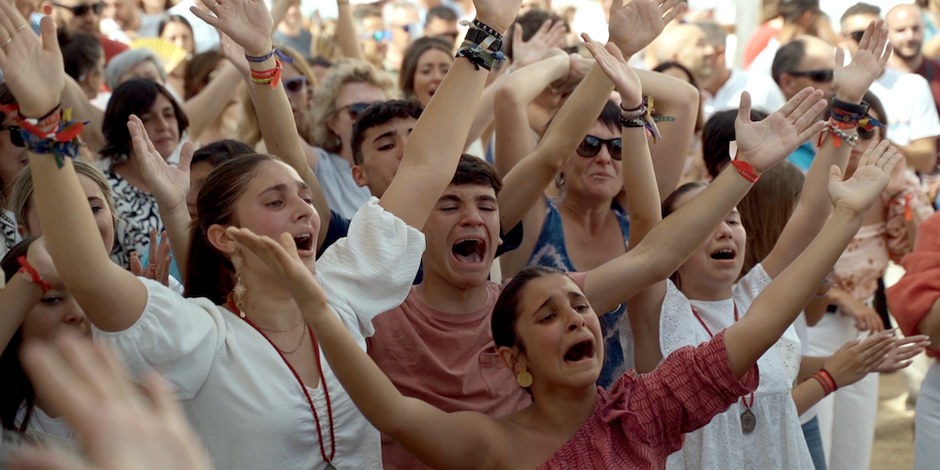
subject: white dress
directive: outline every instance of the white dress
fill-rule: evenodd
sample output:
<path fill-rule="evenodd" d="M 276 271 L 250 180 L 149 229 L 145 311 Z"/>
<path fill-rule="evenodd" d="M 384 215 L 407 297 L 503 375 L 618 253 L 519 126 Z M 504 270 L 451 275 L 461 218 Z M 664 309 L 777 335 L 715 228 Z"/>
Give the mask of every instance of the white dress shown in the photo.
<path fill-rule="evenodd" d="M 707 426 L 686 435 L 684 448 L 670 456 L 667 462 L 667 469 L 738 470 L 814 470 L 814 468 L 790 391 L 798 373 L 801 359 L 801 345 L 792 324 L 778 342 L 759 359 L 760 384 L 754 395 L 752 410 L 757 421 L 755 431 L 746 435 L 742 432 L 741 415 L 746 408 L 740 400 L 723 413 L 716 416 Z M 734 323 L 734 305 L 738 310 L 739 316 L 743 317 L 755 298 L 772 280 L 758 264 L 734 286 L 732 299 L 710 302 L 687 299 L 669 280 L 660 318 L 660 344 L 664 357 L 682 347 L 690 345 L 696 346 L 710 340 L 711 336 L 693 314 L 692 305 L 712 333 L 716 334 Z M 629 352 L 632 365 L 633 349 L 632 333 L 628 332 L 623 339 L 625 355 Z M 750 396 L 743 397 L 750 402 Z"/>
<path fill-rule="evenodd" d="M 134 375 L 156 369 L 170 382 L 193 424 L 209 451 L 216 468 L 229 470 L 282 469 L 328 469 L 321 455 L 316 424 L 300 385 L 274 348 L 259 332 L 234 314 L 204 298 L 187 300 L 158 283 L 143 279 L 150 295 L 144 311 L 137 323 L 123 332 L 109 333 L 94 329 L 95 337 L 108 342 L 117 349 Z M 318 261 L 316 278 L 327 294 L 329 303 L 363 349 L 367 346 L 364 339 L 374 332 L 371 321 L 376 316 L 399 305 L 408 294 L 425 247 L 424 235 L 383 209 L 374 197 L 353 217 L 348 236 L 330 247 Z M 322 370 L 331 400 L 337 451 L 332 464 L 339 469 L 382 469 L 380 436 L 356 408 L 321 353 Z M 320 419 L 326 452 L 330 454 L 328 416 L 323 386 L 308 389 Z"/>

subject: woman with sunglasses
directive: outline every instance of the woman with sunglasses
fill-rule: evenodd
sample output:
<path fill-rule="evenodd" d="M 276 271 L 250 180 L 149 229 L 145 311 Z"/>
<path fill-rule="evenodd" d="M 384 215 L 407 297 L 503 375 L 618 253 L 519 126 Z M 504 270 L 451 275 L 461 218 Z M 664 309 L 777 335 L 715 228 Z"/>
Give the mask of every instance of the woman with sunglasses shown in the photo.
<path fill-rule="evenodd" d="M 831 167 L 844 168 L 852 148 L 844 139 L 837 148 L 832 135 L 824 134 L 825 140 L 810 168 L 799 201 L 774 247 L 760 263 L 742 276 L 747 237 L 736 210 L 729 213 L 725 220 L 668 281 L 661 282 L 627 301 L 632 338 L 625 338 L 625 352 L 633 351 L 638 373 L 655 369 L 661 358 L 684 347 L 705 342 L 753 314 L 756 297 L 776 286 L 807 248 L 824 234 L 817 237 L 833 210 L 825 194 L 840 172 Z M 758 360 L 761 378 L 759 387 L 701 429 L 687 435 L 684 448 L 670 457 L 667 468 L 692 470 L 718 468 L 727 469 L 810 470 L 814 467 L 797 415 L 835 389 L 865 375 L 841 374 L 836 360 L 801 358 L 800 342 L 793 327 L 788 329 L 773 348 Z M 870 83 L 880 74 L 891 52 L 882 24 L 871 23 L 851 64 L 842 68 L 842 53 L 837 54 L 835 74 L 837 98 L 849 105 L 860 103 Z M 625 182 L 634 216 L 630 234 L 633 242 L 643 239 L 659 219 L 694 201 L 702 185 L 688 184 L 674 191 L 660 207 L 650 202 L 656 196 L 643 174 L 624 172 L 631 177 Z M 885 141 L 879 147 L 869 146 L 861 160 L 883 155 L 898 161 L 898 152 Z M 889 334 L 873 339 L 881 344 L 875 348 L 881 356 L 895 342 Z M 877 354 L 865 361 L 865 372 L 881 364 Z M 737 133 L 737 149 L 750 145 L 750 137 Z M 795 380 L 819 374 L 817 379 L 793 389 Z M 742 115 L 749 111 L 749 99 L 744 99 L 736 126 L 740 128 Z M 796 95 L 808 93 L 808 87 Z M 775 119 L 773 114 L 762 122 Z"/>
<path fill-rule="evenodd" d="M 524 239 L 519 248 L 500 257 L 503 277 L 509 278 L 526 267 L 546 266 L 568 272 L 588 271 L 627 252 L 629 224 L 621 174 L 623 154 L 619 105 L 609 101 L 575 153 L 558 164 L 554 191 L 541 197 L 523 219 Z M 497 141 L 496 166 L 505 173 L 534 148 L 535 140 L 529 126 L 529 105 L 553 81 L 569 76 L 570 57 L 560 52 L 511 74 L 503 83 L 497 97 L 496 136 Z M 674 117 L 675 121 L 662 123 L 659 128 L 666 137 L 650 147 L 661 190 L 668 194 L 680 178 L 698 114 L 698 89 L 678 79 L 653 72 L 637 71 L 645 95 L 653 95 L 657 113 Z M 606 361 L 598 384 L 606 387 L 624 372 L 618 329 L 625 309 L 622 305 L 600 317 L 606 336 Z"/>
<path fill-rule="evenodd" d="M 358 186 L 352 177 L 353 157 L 351 143 L 353 124 L 360 113 L 372 103 L 383 101 L 395 95 L 393 78 L 366 62 L 353 60 L 344 60 L 335 65 L 314 96 L 311 111 L 312 116 L 306 117 L 312 121 L 312 144 L 316 150 L 314 158 L 307 159 L 319 180 L 331 208 L 345 218 L 351 218 L 355 213 L 371 196 L 368 188 Z M 298 116 L 295 111 L 295 119 L 299 124 L 305 120 L 304 116 Z"/>

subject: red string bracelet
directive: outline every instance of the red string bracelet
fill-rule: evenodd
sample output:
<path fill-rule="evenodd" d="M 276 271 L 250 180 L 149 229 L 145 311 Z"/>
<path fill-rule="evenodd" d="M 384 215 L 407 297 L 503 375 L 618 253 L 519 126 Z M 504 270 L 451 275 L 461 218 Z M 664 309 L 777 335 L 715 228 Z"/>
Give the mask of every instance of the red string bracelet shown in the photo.
<path fill-rule="evenodd" d="M 18 272 L 24 274 L 29 277 L 31 282 L 38 285 L 41 289 L 43 296 L 51 289 L 51 285 L 46 281 L 42 277 L 34 267 L 32 267 L 25 256 L 21 256 L 16 259 L 22 268 Z"/>
<path fill-rule="evenodd" d="M 742 160 L 736 159 L 731 162 L 737 170 L 740 175 L 745 178 L 748 182 L 753 183 L 757 182 L 761 176 L 756 173 L 753 166 L 747 162 Z"/>
<path fill-rule="evenodd" d="M 252 82 L 259 85 L 271 84 L 272 89 L 276 87 L 279 81 L 282 69 L 282 63 L 277 59 L 275 59 L 275 66 L 273 69 L 258 71 L 251 69 L 250 73 Z"/>
<path fill-rule="evenodd" d="M 811 376 L 811 378 L 816 380 L 820 384 L 823 389 L 826 396 L 830 395 L 832 393 L 838 389 L 837 385 L 834 380 L 828 372 L 824 369 L 821 369 Z"/>

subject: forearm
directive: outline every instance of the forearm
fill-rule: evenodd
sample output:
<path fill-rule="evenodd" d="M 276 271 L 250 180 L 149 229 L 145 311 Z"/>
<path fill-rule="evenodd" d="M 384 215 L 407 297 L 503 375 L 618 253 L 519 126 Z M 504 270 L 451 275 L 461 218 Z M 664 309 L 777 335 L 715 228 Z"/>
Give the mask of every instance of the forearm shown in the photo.
<path fill-rule="evenodd" d="M 622 173 L 624 181 L 624 187 L 628 204 L 627 210 L 630 215 L 630 222 L 629 239 L 634 247 L 641 242 L 646 236 L 662 219 L 661 201 L 646 134 L 645 128 L 632 128 L 624 127 L 622 131 L 624 154 Z"/>
<path fill-rule="evenodd" d="M 554 80 L 564 77 L 568 70 L 565 56 L 557 56 L 539 62 L 514 72 L 505 78 L 497 91 L 494 105 L 496 134 L 495 141 L 495 164 L 500 175 L 507 175 L 511 169 L 536 147 L 536 141 L 531 129 L 528 113 L 528 107 Z"/>
<path fill-rule="evenodd" d="M 290 6 L 290 0 L 276 0 L 272 3 L 271 8 L 272 24 L 274 25 L 274 29 L 276 30 L 285 17 Z M 299 51 L 301 54 L 306 55 L 310 51 Z"/>
<path fill-rule="evenodd" d="M 828 291 L 823 293 L 819 293 L 809 302 L 804 310 L 804 312 L 808 326 L 815 326 L 820 321 L 827 310 L 829 305 L 828 292 L 829 288 L 824 287 Z"/>
<path fill-rule="evenodd" d="M 63 107 L 72 108 L 73 112 L 73 118 L 78 121 L 87 122 L 88 124 L 84 126 L 81 136 L 93 153 L 105 146 L 106 140 L 103 135 L 102 127 L 103 119 L 103 112 L 91 104 L 85 93 L 74 79 L 66 75 L 65 80 L 66 85 L 62 94 L 62 103 Z"/>
<path fill-rule="evenodd" d="M 338 14 L 338 36 L 339 43 L 343 56 L 350 59 L 363 60 L 363 53 L 358 38 L 358 32 L 353 20 L 353 12 L 349 0 L 337 0 Z"/>
<path fill-rule="evenodd" d="M 500 213 L 503 227 L 513 227 L 521 220 L 543 194 L 593 124 L 591 120 L 583 117 L 600 115 L 612 89 L 610 81 L 599 67 L 595 65 L 558 112 L 535 151 L 512 168 L 504 179 L 504 189 L 500 196 Z M 641 135 L 645 147 L 645 132 L 635 132 Z"/>
<path fill-rule="evenodd" d="M 6 287 L 0 290 L 0 306 L 2 306 L 2 314 L 0 314 L 0 351 L 5 350 L 9 342 L 31 311 L 40 301 L 42 297 L 42 291 L 39 286 L 24 279 L 22 275 L 16 275 L 7 281 Z"/>
<path fill-rule="evenodd" d="M 744 317 L 726 330 L 725 341 L 732 369 L 738 377 L 743 376 L 762 354 L 774 344 L 802 310 L 824 280 L 837 260 L 860 227 L 864 214 L 837 207 L 824 229 L 799 257 L 772 282 L 755 300 Z"/>
<path fill-rule="evenodd" d="M 59 169 L 53 155 L 30 154 L 29 158 L 33 173 L 34 193 L 35 202 L 49 250 L 61 278 L 71 293 L 82 307 L 87 317 L 97 326 L 107 331 L 120 331 L 134 324 L 143 311 L 147 298 L 145 287 L 130 274 L 112 262 L 104 248 L 98 228 L 88 205 L 71 160 L 64 157 L 63 167 Z"/>
<path fill-rule="evenodd" d="M 820 383 L 816 380 L 805 380 L 791 390 L 791 396 L 796 406 L 798 415 L 801 415 L 825 398 L 825 392 Z"/>
<path fill-rule="evenodd" d="M 480 106 L 475 117 L 468 136 L 465 146 L 465 150 L 483 135 L 487 128 L 493 123 L 495 116 L 495 103 L 496 95 L 505 76 L 498 79 L 486 87 L 483 92 L 480 101 Z"/>
<path fill-rule="evenodd" d="M 937 163 L 936 138 L 926 138 L 916 140 L 907 145 L 896 145 L 897 148 L 901 150 L 905 157 L 907 166 L 925 173 L 932 173 Z"/>
<path fill-rule="evenodd" d="M 696 88 L 681 80 L 659 73 L 640 70 L 635 70 L 641 81 L 644 95 L 653 96 L 656 115 L 674 117 L 675 121 L 670 122 L 664 121 L 657 124 L 664 138 L 651 146 L 652 163 L 655 173 L 660 202 L 675 190 L 681 177 L 694 133 L 695 126 L 699 116 L 699 92 Z"/>
<path fill-rule="evenodd" d="M 936 35 L 924 43 L 923 48 L 923 52 L 926 57 L 932 60 L 934 60 L 940 57 L 940 35 Z"/>
<path fill-rule="evenodd" d="M 196 140 L 205 129 L 222 114 L 229 104 L 233 91 L 237 89 L 241 81 L 241 74 L 233 64 L 229 63 L 222 70 L 202 91 L 185 102 L 182 107 L 189 121 L 189 126 L 188 130 L 190 139 Z"/>
<path fill-rule="evenodd" d="M 185 284 L 187 277 L 187 263 L 191 240 L 191 226 L 192 220 L 185 203 L 176 207 L 170 208 L 165 208 L 158 204 L 161 218 L 170 241 L 174 256 L 182 278 L 179 280 Z M 153 264 L 158 260 L 151 260 Z"/>
<path fill-rule="evenodd" d="M 627 313 L 631 329 L 633 333 L 635 370 L 639 373 L 646 373 L 655 369 L 663 359 L 660 341 L 660 315 L 667 284 L 663 281 L 657 283 L 627 300 Z"/>
<path fill-rule="evenodd" d="M 932 341 L 928 347 L 929 349 L 940 350 L 940 298 L 933 305 L 927 314 L 918 324 L 918 329 L 921 334 L 928 335 Z"/>

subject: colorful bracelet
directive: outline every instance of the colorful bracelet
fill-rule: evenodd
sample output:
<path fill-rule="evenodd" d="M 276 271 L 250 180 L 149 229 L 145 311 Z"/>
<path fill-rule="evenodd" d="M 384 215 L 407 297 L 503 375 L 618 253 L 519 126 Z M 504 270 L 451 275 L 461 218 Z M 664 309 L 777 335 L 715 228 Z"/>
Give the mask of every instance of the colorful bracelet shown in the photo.
<path fill-rule="evenodd" d="M 736 168 L 737 172 L 749 182 L 751 183 L 755 183 L 760 179 L 760 174 L 756 173 L 754 167 L 750 163 L 736 158 L 732 160 L 732 165 Z"/>
<path fill-rule="evenodd" d="M 41 119 L 28 119 L 21 116 L 17 105 L 1 105 L 0 111 L 10 116 L 16 126 L 20 127 L 20 132 L 25 148 L 34 154 L 54 154 L 58 168 L 62 168 L 64 164 L 63 158 L 77 158 L 80 150 L 84 145 L 79 136 L 83 131 L 85 123 L 71 120 L 71 108 L 62 109 L 58 106 Z"/>
<path fill-rule="evenodd" d="M 463 57 L 468 59 L 475 67 L 478 71 L 481 67 L 487 70 L 491 70 L 494 63 L 498 68 L 506 59 L 505 55 L 500 51 L 489 51 L 484 48 L 482 44 L 476 44 L 464 42 L 456 55 L 457 59 Z"/>
<path fill-rule="evenodd" d="M 288 63 L 292 63 L 293 61 L 291 58 L 285 55 L 275 47 L 272 47 L 272 51 L 265 55 L 261 56 L 253 56 L 245 55 L 246 60 L 250 62 L 260 63 L 265 61 L 276 55 L 282 60 Z"/>
<path fill-rule="evenodd" d="M 42 277 L 34 267 L 32 267 L 25 256 L 21 256 L 16 259 L 22 268 L 18 272 L 24 274 L 28 279 L 31 282 L 38 285 L 41 289 L 43 296 L 51 289 L 51 285 L 46 281 Z"/>
<path fill-rule="evenodd" d="M 276 87 L 279 81 L 281 73 L 283 69 L 281 62 L 277 59 L 275 59 L 275 67 L 272 69 L 258 71 L 251 69 L 250 76 L 252 83 L 259 85 L 270 85 L 272 89 Z"/>
<path fill-rule="evenodd" d="M 471 20 L 473 21 L 461 20 L 459 23 L 460 25 L 465 26 L 471 29 L 481 30 L 487 34 L 494 37 L 498 41 L 502 42 L 503 38 L 503 34 L 497 31 L 493 28 L 483 23 L 476 19 Z"/>

